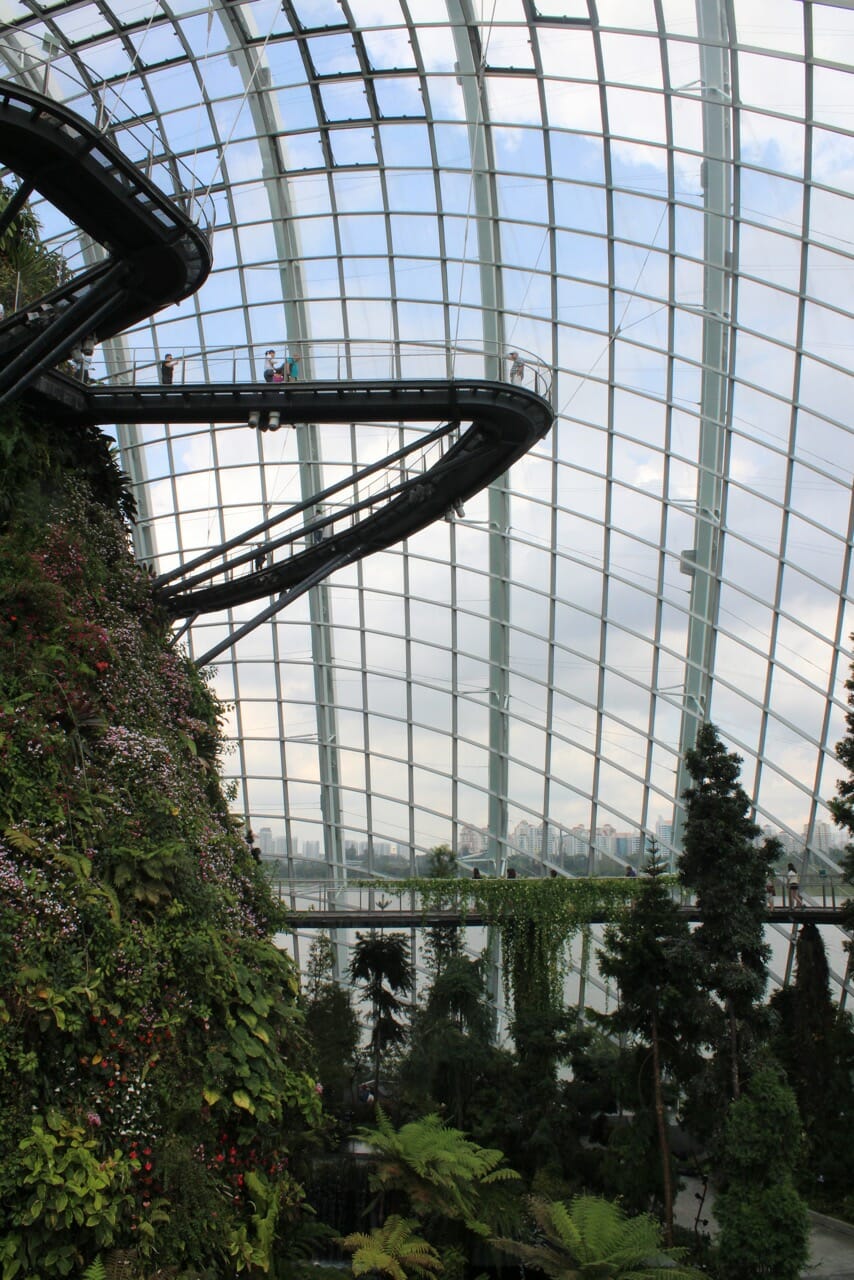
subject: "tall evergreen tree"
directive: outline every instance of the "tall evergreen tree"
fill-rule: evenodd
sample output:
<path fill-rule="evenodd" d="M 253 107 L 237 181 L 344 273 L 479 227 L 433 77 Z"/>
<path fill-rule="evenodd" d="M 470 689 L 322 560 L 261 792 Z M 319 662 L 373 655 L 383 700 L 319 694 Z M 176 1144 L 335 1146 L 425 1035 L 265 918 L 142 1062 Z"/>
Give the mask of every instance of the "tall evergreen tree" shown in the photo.
<path fill-rule="evenodd" d="M 800 1120 L 794 1096 L 775 1065 L 765 1065 L 755 1072 L 742 1097 L 730 1106 L 724 1133 L 720 1171 L 725 1183 L 714 1204 L 714 1214 L 720 1224 L 717 1273 L 722 1280 L 798 1280 L 807 1261 L 809 1227 L 806 1206 L 793 1186 L 793 1171 L 799 1158 Z"/>
<path fill-rule="evenodd" d="M 739 1098 L 744 1065 L 762 1021 L 761 1000 L 766 986 L 766 965 L 769 949 L 764 940 L 767 880 L 773 860 L 780 854 L 779 842 L 767 839 L 761 847 L 755 844 L 759 829 L 749 816 L 750 800 L 739 782 L 741 757 L 726 751 L 714 725 L 706 723 L 699 729 L 696 746 L 686 753 L 686 765 L 693 784 L 685 791 L 686 819 L 679 873 L 683 884 L 695 894 L 703 920 L 694 935 L 708 988 L 720 999 L 723 1015 L 709 1033 L 719 1071 L 725 1064 L 729 1097 Z"/>
<path fill-rule="evenodd" d="M 846 832 L 849 837 L 843 867 L 848 882 L 854 881 L 854 663 L 852 663 L 851 673 L 845 684 L 848 695 L 848 710 L 846 714 L 846 736 L 836 744 L 836 757 L 847 770 L 847 777 L 840 779 L 836 785 L 838 795 L 827 803 L 835 823 Z M 848 903 L 846 924 L 848 928 L 854 927 L 854 902 Z"/>
<path fill-rule="evenodd" d="M 653 841 L 645 879 L 626 917 L 618 924 L 609 925 L 604 932 L 605 949 L 597 954 L 600 972 L 616 981 L 619 989 L 619 1006 L 605 1020 L 616 1031 L 630 1034 L 640 1045 L 648 1046 L 651 1061 L 652 1105 L 661 1163 L 661 1182 L 666 1244 L 673 1244 L 673 1185 L 665 1108 L 666 1081 L 688 1078 L 696 1069 L 706 1003 L 700 995 L 701 977 L 699 957 L 688 926 L 662 880 L 664 868 Z"/>
<path fill-rule="evenodd" d="M 449 959 L 435 980 L 424 1007 L 414 1016 L 409 1052 L 401 1070 L 401 1076 L 410 1098 L 422 1108 L 429 1110 L 441 1104 L 458 1127 L 470 1128 L 469 1107 L 497 1052 L 492 1043 L 494 1012 L 486 993 L 481 964 L 464 956 L 456 956 Z"/>
<path fill-rule="evenodd" d="M 795 1093 L 804 1127 L 805 1155 L 801 1180 L 804 1191 L 819 1203 L 833 1208 L 849 1193 L 854 1177 L 854 1100 L 850 1086 L 854 1069 L 854 1033 L 849 1015 L 841 1016 L 831 997 L 827 958 L 821 934 L 815 924 L 804 924 L 798 935 L 794 984 L 775 993 L 771 1002 L 780 1020 L 772 1045 Z"/>
<path fill-rule="evenodd" d="M 359 1038 L 359 1027 L 349 991 L 343 988 L 333 977 L 333 946 L 327 934 L 319 934 L 312 944 L 305 972 L 305 995 L 304 1004 L 306 1023 L 313 1044 L 318 1077 L 323 1083 L 326 1103 L 332 1107 L 344 1100 L 351 1085 L 354 1057 Z"/>

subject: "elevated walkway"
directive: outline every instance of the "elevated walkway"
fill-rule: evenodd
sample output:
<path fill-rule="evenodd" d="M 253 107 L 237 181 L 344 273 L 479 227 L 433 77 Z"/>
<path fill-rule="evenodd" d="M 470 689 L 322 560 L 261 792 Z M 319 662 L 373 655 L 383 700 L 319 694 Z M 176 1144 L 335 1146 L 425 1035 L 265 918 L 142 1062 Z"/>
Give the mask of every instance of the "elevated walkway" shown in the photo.
<path fill-rule="evenodd" d="M 281 902 L 289 904 L 288 923 L 293 930 L 328 928 L 407 929 L 445 925 L 481 927 L 489 923 L 477 903 L 477 882 L 464 879 L 449 881 L 449 897 L 459 895 L 463 903 L 438 909 L 424 906 L 418 890 L 406 888 L 403 881 L 352 881 L 340 886 L 324 881 L 274 881 L 274 889 Z M 835 884 L 829 886 L 823 902 L 808 902 L 804 908 L 792 908 L 782 903 L 768 908 L 765 914 L 766 923 L 779 925 L 811 923 L 840 926 L 847 896 L 841 891 L 838 903 Z M 616 885 L 623 901 L 629 903 L 645 879 L 578 877 L 578 881 L 590 884 Z M 680 885 L 673 882 L 670 891 L 685 921 L 698 924 L 704 919 L 695 902 L 687 899 Z M 606 924 L 616 919 L 612 900 L 611 908 L 583 915 L 587 924 Z M 514 883 L 525 884 L 523 876 L 517 882 L 507 881 L 503 886 L 503 903 L 512 902 Z M 571 887 L 576 877 L 560 876 L 556 882 Z M 566 905 L 571 909 L 571 896 Z"/>
<path fill-rule="evenodd" d="M 58 422 L 178 422 L 247 420 L 253 414 L 268 422 L 275 413 L 278 426 L 314 423 L 434 422 L 446 418 L 449 422 L 349 478 L 346 499 L 339 484 L 313 496 L 314 509 L 336 498 L 334 511 L 275 536 L 273 530 L 309 507 L 292 508 L 156 580 L 155 591 L 172 617 L 191 617 L 312 585 L 336 569 L 414 535 L 450 511 L 460 511 L 464 502 L 507 471 L 552 425 L 553 411 L 545 399 L 524 387 L 484 380 L 419 380 L 272 383 L 206 384 L 190 386 L 91 386 L 57 373 L 40 379 L 36 390 L 51 399 L 51 416 Z M 366 497 L 364 481 L 370 471 L 375 481 Z M 228 551 L 252 545 L 229 560 Z"/>
<path fill-rule="evenodd" d="M 317 509 L 343 487 L 336 485 L 155 581 L 155 592 L 171 617 L 192 619 L 266 597 L 276 597 L 269 609 L 227 639 L 226 646 L 335 570 L 414 535 L 494 481 L 547 432 L 554 421 L 542 368 L 519 358 L 507 369 L 511 382 L 448 375 L 465 354 L 437 347 L 446 376 L 404 378 L 401 346 L 387 343 L 385 376 L 355 377 L 359 343 L 342 351 L 299 346 L 298 356 L 308 381 L 266 382 L 258 377 L 251 353 L 239 371 L 234 357 L 231 380 L 218 382 L 206 375 L 213 356 L 204 353 L 205 380 L 189 383 L 186 356 L 180 356 L 178 383 L 157 384 L 158 359 L 92 385 L 55 369 L 84 340 L 101 342 L 199 288 L 212 267 L 207 235 L 194 224 L 194 196 L 184 193 L 183 206 L 159 190 L 96 125 L 35 91 L 4 81 L 0 83 L 0 162 L 18 174 L 22 185 L 0 214 L 0 235 L 9 229 L 31 193 L 36 190 L 105 250 L 104 259 L 0 323 L 0 405 L 26 394 L 30 402 L 49 411 L 56 424 L 239 423 L 269 431 L 296 424 L 447 423 L 350 477 L 352 493 L 328 518 Z M 311 513 L 303 524 L 229 559 L 227 553 L 304 510 Z M 364 498 L 355 485 L 386 467 L 386 478 Z M 507 356 L 479 352 L 475 364 L 496 372 Z M 328 355 L 336 361 L 334 381 L 314 377 L 314 371 Z M 412 455 L 420 449 L 420 465 L 412 466 Z M 201 657 L 210 661 L 222 648 Z"/>
<path fill-rule="evenodd" d="M 161 191 L 98 127 L 58 102 L 19 85 L 0 80 L 0 164 L 9 167 L 22 181 L 17 195 L 0 215 L 0 234 L 8 228 L 25 200 L 36 190 L 104 249 L 104 259 L 0 323 L 0 405 L 19 396 L 38 375 L 66 358 L 76 344 L 95 331 L 101 341 L 196 291 L 208 276 L 212 261 L 207 235 L 196 223 L 201 210 L 193 192 L 183 192 L 181 205 Z"/>
<path fill-rule="evenodd" d="M 482 913 L 474 909 L 464 912 L 458 910 L 444 911 L 424 911 L 416 909 L 350 909 L 331 906 L 317 909 L 293 910 L 288 911 L 288 928 L 297 930 L 334 928 L 407 929 L 448 925 L 460 925 L 468 927 L 483 927 L 487 922 Z M 810 907 L 794 910 L 782 907 L 769 910 L 765 916 L 767 923 L 782 924 L 800 924 L 807 923 L 841 925 L 842 908 Z M 683 906 L 678 910 L 687 922 L 702 922 L 703 916 L 696 906 Z M 584 916 L 585 924 L 607 924 L 613 920 L 613 913 L 603 912 Z"/>

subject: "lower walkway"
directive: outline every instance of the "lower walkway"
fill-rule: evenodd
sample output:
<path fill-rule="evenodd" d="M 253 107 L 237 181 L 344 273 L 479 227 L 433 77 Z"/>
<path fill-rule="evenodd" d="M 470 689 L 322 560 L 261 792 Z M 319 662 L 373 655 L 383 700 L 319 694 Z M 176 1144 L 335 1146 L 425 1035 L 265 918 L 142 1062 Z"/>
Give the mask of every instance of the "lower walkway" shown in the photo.
<path fill-rule="evenodd" d="M 825 1280 L 854 1280 L 854 1226 L 811 1212 L 810 1259 L 803 1280 L 811 1280 L 815 1277 Z M 680 1226 L 693 1230 L 698 1204 L 696 1195 L 702 1192 L 702 1183 L 697 1179 L 685 1178 L 675 1206 L 675 1218 Z M 714 1236 L 717 1232 L 713 1211 L 714 1193 L 707 1193 L 703 1209 L 703 1216 L 710 1223 L 706 1229 Z"/>

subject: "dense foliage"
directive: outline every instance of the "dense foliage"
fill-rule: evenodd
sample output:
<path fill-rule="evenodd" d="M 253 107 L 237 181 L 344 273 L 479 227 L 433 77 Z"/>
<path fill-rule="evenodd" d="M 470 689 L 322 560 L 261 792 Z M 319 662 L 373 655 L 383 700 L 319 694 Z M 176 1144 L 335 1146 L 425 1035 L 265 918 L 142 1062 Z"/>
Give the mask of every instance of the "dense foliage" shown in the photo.
<path fill-rule="evenodd" d="M 680 1263 L 681 1252 L 662 1248 L 660 1226 L 651 1216 L 643 1215 L 631 1218 L 617 1205 L 595 1196 L 580 1196 L 567 1203 L 560 1201 L 551 1202 L 535 1195 L 530 1200 L 530 1211 L 536 1228 L 530 1241 L 501 1238 L 496 1240 L 497 1247 L 520 1261 L 525 1269 L 530 1268 L 556 1280 L 578 1280 L 585 1275 L 608 1280 L 699 1280 L 699 1272 Z"/>
<path fill-rule="evenodd" d="M 296 975 L 289 960 L 267 941 L 279 918 L 265 879 L 229 816 L 217 771 L 221 709 L 192 665 L 167 645 L 165 623 L 153 606 L 147 577 L 131 560 L 119 518 L 91 498 L 82 477 L 62 481 L 62 468 L 45 467 L 43 506 L 13 506 L 0 536 L 0 885 L 0 1141 L 5 1156 L 0 1172 L 0 1258 L 4 1280 L 76 1274 L 98 1255 L 123 1256 L 128 1276 L 150 1272 L 146 1258 L 187 1270 L 231 1260 L 232 1268 L 264 1262 L 301 1202 L 292 1162 L 320 1110 L 295 1011 Z M 0 442 L 9 446 L 8 426 L 0 428 Z"/>
<path fill-rule="evenodd" d="M 847 833 L 849 840 L 846 850 L 844 869 L 848 882 L 854 882 L 854 663 L 845 684 L 848 697 L 848 710 L 846 714 L 846 735 L 836 746 L 836 757 L 846 770 L 846 776 L 837 782 L 837 795 L 828 802 L 834 822 Z M 848 903 L 848 928 L 854 927 L 854 903 Z"/>
<path fill-rule="evenodd" d="M 845 1204 L 850 1215 L 854 1207 L 854 1162 L 854 1030 L 850 1013 L 840 1011 L 831 996 L 828 963 L 820 931 L 812 922 L 802 925 L 797 939 L 794 983 L 774 993 L 770 1004 L 778 1017 L 771 1045 L 794 1090 L 803 1126 L 803 1156 L 798 1174 L 799 1185 L 816 1208 Z"/>
<path fill-rule="evenodd" d="M 532 998 L 538 1011 L 547 1012 L 563 1007 L 563 988 L 572 940 L 592 920 L 619 919 L 638 891 L 636 881 L 625 879 L 576 879 L 565 877 L 500 879 L 483 877 L 475 879 L 426 877 L 375 882 L 385 891 L 416 894 L 425 912 L 446 909 L 458 912 L 464 921 L 469 913 L 479 915 L 487 926 L 497 928 L 501 937 L 502 971 L 506 994 L 518 1012 L 521 1006 L 530 1013 Z M 665 883 L 672 884 L 675 878 L 665 877 Z"/>
<path fill-rule="evenodd" d="M 808 1259 L 808 1225 L 806 1207 L 794 1187 L 793 1173 L 799 1156 L 800 1120 L 794 1096 L 774 1065 L 765 1065 L 755 1071 L 742 1097 L 733 1102 L 728 1113 L 722 1145 L 720 1173 L 725 1183 L 713 1208 L 721 1228 L 718 1263 L 719 1280 L 798 1280 Z"/>
<path fill-rule="evenodd" d="M 678 1089 L 695 1074 L 699 1060 L 706 1003 L 700 995 L 702 972 L 700 958 L 688 925 L 662 882 L 664 872 L 653 848 L 645 879 L 629 912 L 620 924 L 609 925 L 604 932 L 605 948 L 599 955 L 599 971 L 618 983 L 619 1007 L 605 1020 L 610 1030 L 629 1034 L 638 1050 L 638 1080 L 643 1081 L 641 1106 L 633 1118 L 633 1126 L 644 1128 L 653 1116 L 661 1163 L 661 1200 L 664 1209 L 665 1237 L 669 1246 L 673 1244 L 673 1168 L 667 1133 L 666 1104 L 678 1101 Z"/>
<path fill-rule="evenodd" d="M 49 250 L 42 244 L 39 233 L 39 221 L 26 202 L 0 237 L 0 304 L 7 315 L 22 309 L 48 292 L 67 276 L 66 262 L 60 253 Z M 16 190 L 0 183 L 0 213 L 4 210 L 15 196 Z"/>
<path fill-rule="evenodd" d="M 756 1042 L 762 1036 L 764 1016 L 761 1002 L 767 980 L 768 946 L 764 939 L 767 884 L 773 862 L 780 854 L 779 842 L 772 840 L 756 845 L 759 829 L 749 816 L 750 800 L 740 783 L 741 758 L 725 748 L 713 724 L 701 725 L 695 747 L 686 753 L 686 765 L 693 784 L 685 791 L 686 811 L 683 851 L 679 859 L 679 874 L 686 887 L 694 892 L 703 919 L 695 935 L 706 986 L 718 1001 L 719 1016 L 712 1015 L 707 1038 L 715 1049 L 695 1118 L 722 1112 L 714 1100 L 737 1098 Z"/>

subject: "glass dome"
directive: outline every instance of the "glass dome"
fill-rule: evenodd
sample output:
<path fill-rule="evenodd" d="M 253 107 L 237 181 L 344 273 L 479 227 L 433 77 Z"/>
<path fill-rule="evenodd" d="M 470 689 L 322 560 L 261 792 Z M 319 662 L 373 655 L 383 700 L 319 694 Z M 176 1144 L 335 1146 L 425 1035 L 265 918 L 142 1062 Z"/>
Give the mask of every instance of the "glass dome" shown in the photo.
<path fill-rule="evenodd" d="M 242 809 L 267 855 L 280 857 L 293 875 L 360 867 L 406 874 L 437 843 L 501 870 L 511 855 L 530 867 L 607 873 L 639 859 L 647 835 L 678 851 L 684 750 L 705 718 L 739 755 L 758 821 L 813 867 L 836 871 L 844 839 L 829 821 L 851 653 L 854 444 L 851 425 L 854 13 L 848 4 L 769 0 L 198 0 L 5 1 L 0 49 L 4 76 L 61 100 L 94 121 L 166 190 L 179 182 L 212 204 L 214 269 L 199 293 L 97 349 L 94 377 L 130 369 L 144 379 L 170 353 L 177 381 L 228 380 L 247 367 L 260 378 L 265 350 L 348 362 L 356 340 L 395 352 L 408 345 L 439 344 L 452 373 L 472 351 L 483 376 L 506 379 L 510 352 L 549 371 L 555 428 L 499 482 L 417 536 L 341 570 L 218 655 L 216 686 L 231 706 L 232 771 Z M 140 497 L 139 554 L 165 571 L 404 444 L 412 428 L 403 421 L 268 431 L 203 423 L 115 428 Z M 101 252 L 43 202 L 42 229 L 77 268 Z M 202 656 L 258 609 L 199 616 L 184 638 Z"/>

